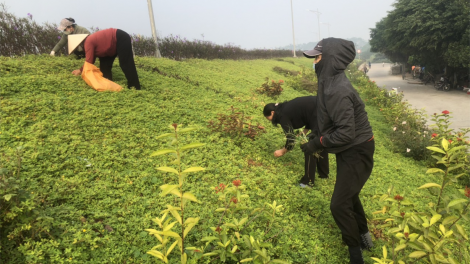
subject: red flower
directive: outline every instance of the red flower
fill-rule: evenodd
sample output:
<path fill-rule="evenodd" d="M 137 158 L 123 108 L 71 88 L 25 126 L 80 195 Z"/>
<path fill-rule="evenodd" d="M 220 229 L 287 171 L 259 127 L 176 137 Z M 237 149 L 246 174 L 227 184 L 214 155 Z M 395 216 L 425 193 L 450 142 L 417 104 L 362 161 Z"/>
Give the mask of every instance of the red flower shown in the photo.
<path fill-rule="evenodd" d="M 233 202 L 235 204 L 239 203 L 238 202 L 237 198 L 233 197 L 231 198 L 231 202 Z"/>
<path fill-rule="evenodd" d="M 380 111 L 383 111 L 381 108 Z"/>
<path fill-rule="evenodd" d="M 433 138 L 437 137 L 439 135 L 435 133 L 434 133 L 430 136 Z"/>
<path fill-rule="evenodd" d="M 409 233 L 404 233 L 404 235 L 407 239 L 409 237 Z"/>
<path fill-rule="evenodd" d="M 198 253 L 201 252 L 200 250 L 196 249 L 193 251 Z"/>
<path fill-rule="evenodd" d="M 403 218 L 405 214 L 405 212 L 402 212 L 400 214 Z"/>
<path fill-rule="evenodd" d="M 222 183 L 220 183 L 219 186 L 215 187 L 216 193 L 221 192 L 223 192 L 226 186 L 227 185 L 225 185 Z"/>
<path fill-rule="evenodd" d="M 239 180 L 235 180 L 231 183 L 233 183 L 233 185 L 237 187 L 241 185 L 241 180 L 237 179 Z"/>
<path fill-rule="evenodd" d="M 283 80 L 279 80 L 279 83 L 284 83 L 284 81 Z"/>
<path fill-rule="evenodd" d="M 447 115 L 450 113 L 448 110 L 444 110 L 443 112 L 442 110 L 442 114 Z"/>
<path fill-rule="evenodd" d="M 177 124 L 175 123 L 171 125 L 173 126 L 176 131 L 177 127 Z"/>
<path fill-rule="evenodd" d="M 401 201 L 405 198 L 399 195 L 397 195 L 393 198 L 398 201 Z"/>
<path fill-rule="evenodd" d="M 466 197 L 470 198 L 470 187 L 469 189 L 466 185 L 465 192 L 464 193 Z"/>
<path fill-rule="evenodd" d="M 457 138 L 457 141 L 462 141 L 462 139 L 461 138 Z"/>
<path fill-rule="evenodd" d="M 219 225 L 215 230 L 217 233 L 218 231 L 219 235 L 222 230 Z"/>
<path fill-rule="evenodd" d="M 450 143 L 454 142 L 450 139 L 448 140 L 449 142 Z"/>

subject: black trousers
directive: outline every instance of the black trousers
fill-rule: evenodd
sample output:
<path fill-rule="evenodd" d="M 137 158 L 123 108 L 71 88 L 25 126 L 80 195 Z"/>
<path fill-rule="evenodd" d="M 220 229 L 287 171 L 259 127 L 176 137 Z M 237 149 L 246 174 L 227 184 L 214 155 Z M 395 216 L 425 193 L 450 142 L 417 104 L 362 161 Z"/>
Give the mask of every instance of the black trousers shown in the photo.
<path fill-rule="evenodd" d="M 307 184 L 314 184 L 315 180 L 315 175 L 316 169 L 318 169 L 318 173 L 320 178 L 328 178 L 329 172 L 329 167 L 328 152 L 324 151 L 320 153 L 321 156 L 318 160 L 315 156 L 306 154 L 304 152 L 305 162 L 305 173 L 303 177 L 301 178 L 300 183 Z"/>
<path fill-rule="evenodd" d="M 122 70 L 125 75 L 128 82 L 128 87 L 134 87 L 138 90 L 140 90 L 140 84 L 134 60 L 132 48 L 131 37 L 125 32 L 117 28 L 116 37 L 116 48 L 117 54 L 111 57 L 100 57 L 100 69 L 104 77 L 112 81 L 112 69 L 113 63 L 117 55 L 119 57 L 119 63 Z"/>
<path fill-rule="evenodd" d="M 360 235 L 368 232 L 367 222 L 364 210 L 360 200 L 359 195 L 364 185 L 370 176 L 373 168 L 373 156 L 375 149 L 374 139 L 352 147 L 342 152 L 336 154 L 337 170 L 337 176 L 330 207 L 333 217 L 342 234 L 342 239 L 348 246 L 353 247 L 360 246 Z"/>

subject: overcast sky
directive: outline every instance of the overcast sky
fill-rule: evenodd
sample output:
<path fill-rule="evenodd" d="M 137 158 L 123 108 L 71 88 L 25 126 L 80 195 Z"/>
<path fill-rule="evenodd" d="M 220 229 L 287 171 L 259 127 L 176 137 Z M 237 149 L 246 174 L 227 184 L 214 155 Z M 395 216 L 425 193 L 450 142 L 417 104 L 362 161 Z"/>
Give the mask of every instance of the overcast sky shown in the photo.
<path fill-rule="evenodd" d="M 291 0 L 152 0 L 156 26 L 159 36 L 178 35 L 191 40 L 196 39 L 204 39 L 220 44 L 231 43 L 246 49 L 259 48 L 274 48 L 288 45 L 293 43 L 292 29 Z M 88 28 L 92 26 L 103 29 L 112 27 L 121 29 L 129 33 L 151 36 L 151 29 L 149 19 L 147 0 L 78 0 L 73 1 L 65 0 L 0 0 L 6 4 L 8 11 L 20 17 L 26 17 L 28 13 L 32 14 L 35 21 L 41 23 L 46 22 L 58 24 L 62 18 L 71 17 L 75 19 L 78 25 Z M 369 28 L 374 28 L 376 23 L 390 11 L 395 0 L 331 0 L 327 1 L 311 0 L 292 0 L 293 6 L 295 40 L 296 44 L 312 42 L 317 42 L 319 31 L 321 38 L 330 37 L 348 38 L 357 37 L 369 40 Z M 307 10 L 317 10 L 321 13 L 319 22 L 330 24 L 321 24 L 319 29 L 317 14 Z"/>

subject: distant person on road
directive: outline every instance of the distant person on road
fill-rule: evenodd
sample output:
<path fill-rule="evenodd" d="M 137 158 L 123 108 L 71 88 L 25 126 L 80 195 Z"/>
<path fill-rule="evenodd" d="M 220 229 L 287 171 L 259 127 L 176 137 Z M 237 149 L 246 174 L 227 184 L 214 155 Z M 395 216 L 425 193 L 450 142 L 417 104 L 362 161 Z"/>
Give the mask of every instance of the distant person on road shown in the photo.
<path fill-rule="evenodd" d="M 364 64 L 363 70 L 366 75 L 368 71 L 367 64 Z"/>
<path fill-rule="evenodd" d="M 103 74 L 104 77 L 112 81 L 112 69 L 113 63 L 116 57 L 119 56 L 119 63 L 121 68 L 124 73 L 128 83 L 129 88 L 134 87 L 139 91 L 141 88 L 134 60 L 132 47 L 131 38 L 127 33 L 119 29 L 111 28 L 95 32 L 89 36 L 85 35 L 82 35 L 83 38 L 72 49 L 81 46 L 84 48 L 86 56 L 86 63 L 94 64 L 97 57 L 100 61 L 100 70 Z M 83 66 L 81 68 L 73 71 L 72 74 L 77 76 L 82 74 Z"/>
<path fill-rule="evenodd" d="M 68 44 L 68 35 L 75 34 L 90 34 L 90 31 L 83 27 L 79 26 L 76 24 L 74 19 L 72 18 L 66 18 L 62 19 L 58 28 L 62 33 L 60 37 L 60 41 L 57 43 L 53 49 L 50 54 L 51 56 L 55 56 L 55 53 L 62 49 L 62 48 Z M 80 57 L 84 57 L 85 53 L 82 47 L 78 47 L 74 52 L 74 54 Z"/>
<path fill-rule="evenodd" d="M 384 66 L 384 61 L 383 63 L 383 68 Z"/>
<path fill-rule="evenodd" d="M 307 134 L 310 129 L 311 133 L 308 137 L 318 135 L 317 114 L 317 96 L 307 96 L 293 99 L 293 100 L 281 103 L 270 103 L 265 106 L 263 110 L 263 115 L 276 126 L 280 124 L 286 136 L 286 142 L 283 148 L 275 151 L 274 154 L 275 157 L 281 157 L 289 151 L 293 149 L 295 144 L 295 140 L 294 129 L 304 128 L 302 133 Z M 305 158 L 305 171 L 300 180 L 300 186 L 303 187 L 314 185 L 316 168 L 318 168 L 319 178 L 328 178 L 329 168 L 328 154 L 324 151 L 318 159 L 312 155 L 304 154 Z"/>
<path fill-rule="evenodd" d="M 372 172 L 374 161 L 373 157 L 375 149 L 374 136 L 368 118 L 364 103 L 344 72 L 347 67 L 354 59 L 356 55 L 354 43 L 347 40 L 335 38 L 327 38 L 320 41 L 313 50 L 304 52 L 304 56 L 315 59 L 315 69 L 318 79 L 317 110 L 317 118 L 319 134 L 301 147 L 305 153 L 310 154 L 322 149 L 330 153 L 336 154 L 337 171 L 335 187 L 331 200 L 330 208 L 334 219 L 342 234 L 343 241 L 348 245 L 351 264 L 364 264 L 361 249 L 370 249 L 373 245 L 363 207 L 359 198 L 359 194 Z"/>
<path fill-rule="evenodd" d="M 369 60 L 368 65 L 369 63 L 369 70 L 371 67 L 371 62 Z"/>

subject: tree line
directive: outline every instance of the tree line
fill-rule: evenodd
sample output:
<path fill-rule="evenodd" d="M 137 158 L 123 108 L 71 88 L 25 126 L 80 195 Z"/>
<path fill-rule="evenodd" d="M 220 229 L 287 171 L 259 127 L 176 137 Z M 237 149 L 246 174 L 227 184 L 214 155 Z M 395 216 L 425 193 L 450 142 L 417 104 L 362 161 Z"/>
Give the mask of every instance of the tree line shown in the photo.
<path fill-rule="evenodd" d="M 435 74 L 445 74 L 449 76 L 459 76 L 457 81 L 467 83 L 470 66 L 470 5 L 468 0 L 397 0 L 393 5 L 394 9 L 380 21 L 376 23 L 376 27 L 371 29 L 370 37 L 371 51 L 384 53 L 391 61 L 409 65 L 417 65 L 424 66 L 426 70 Z"/>

